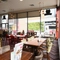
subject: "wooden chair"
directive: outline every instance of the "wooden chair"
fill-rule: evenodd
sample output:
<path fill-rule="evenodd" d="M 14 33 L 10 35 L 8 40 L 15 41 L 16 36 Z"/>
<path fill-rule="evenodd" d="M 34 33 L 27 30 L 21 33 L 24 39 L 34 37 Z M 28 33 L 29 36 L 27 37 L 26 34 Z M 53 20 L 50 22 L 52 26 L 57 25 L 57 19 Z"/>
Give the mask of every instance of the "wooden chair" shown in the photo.
<path fill-rule="evenodd" d="M 43 60 L 43 52 L 40 48 L 40 50 L 38 50 L 38 52 L 37 57 L 36 55 L 34 60 Z"/>
<path fill-rule="evenodd" d="M 49 45 L 48 47 L 49 40 L 48 42 L 49 39 L 45 39 L 47 40 L 37 49 L 41 49 L 43 52 L 43 60 L 48 60 L 48 57 L 49 53 L 48 49 Z"/>
<path fill-rule="evenodd" d="M 17 38 L 15 36 L 11 35 L 10 38 L 10 44 L 15 45 L 16 41 L 17 43 Z"/>

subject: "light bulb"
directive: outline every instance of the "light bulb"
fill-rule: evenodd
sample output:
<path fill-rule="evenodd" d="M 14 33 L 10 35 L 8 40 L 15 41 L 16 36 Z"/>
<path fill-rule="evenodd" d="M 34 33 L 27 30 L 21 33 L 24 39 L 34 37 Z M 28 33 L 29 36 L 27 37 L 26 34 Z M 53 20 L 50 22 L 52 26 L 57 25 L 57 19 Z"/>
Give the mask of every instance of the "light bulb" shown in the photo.
<path fill-rule="evenodd" d="M 19 0 L 22 1 L 24 0 Z"/>

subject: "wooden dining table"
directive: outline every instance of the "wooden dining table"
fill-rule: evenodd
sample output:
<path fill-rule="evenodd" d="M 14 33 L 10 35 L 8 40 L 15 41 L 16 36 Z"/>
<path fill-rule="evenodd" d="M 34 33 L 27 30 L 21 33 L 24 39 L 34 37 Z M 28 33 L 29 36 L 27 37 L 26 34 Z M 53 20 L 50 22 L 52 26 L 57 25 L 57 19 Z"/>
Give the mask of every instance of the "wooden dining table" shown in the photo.
<path fill-rule="evenodd" d="M 26 42 L 23 43 L 26 45 L 37 46 L 37 47 L 41 45 L 46 39 L 47 38 L 39 38 L 41 39 L 37 38 L 33 38 L 35 39 L 29 40 Z"/>
<path fill-rule="evenodd" d="M 38 49 L 38 47 L 40 47 L 46 39 L 47 38 L 40 38 L 40 41 L 39 38 L 35 38 L 31 40 L 29 40 L 26 42 L 24 42 L 24 50 L 27 50 L 34 53 L 34 55 L 37 55 Z"/>
<path fill-rule="evenodd" d="M 33 53 L 25 51 L 23 51 L 22 54 L 21 60 L 32 60 L 33 54 Z M 9 51 L 1 55 L 0 56 L 0 60 L 11 60 L 11 56 L 9 55 L 11 55 L 11 51 Z"/>

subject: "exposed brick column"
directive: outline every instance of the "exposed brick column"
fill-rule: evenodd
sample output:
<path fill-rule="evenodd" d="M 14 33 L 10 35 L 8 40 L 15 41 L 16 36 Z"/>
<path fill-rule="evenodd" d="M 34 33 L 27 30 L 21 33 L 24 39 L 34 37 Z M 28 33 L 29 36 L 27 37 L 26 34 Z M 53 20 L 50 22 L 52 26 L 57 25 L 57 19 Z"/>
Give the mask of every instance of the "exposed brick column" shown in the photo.
<path fill-rule="evenodd" d="M 59 36 L 57 38 L 58 39 L 58 46 L 57 46 L 59 50 L 58 51 L 59 52 L 59 60 L 60 60 L 60 6 L 57 8 L 57 24 L 56 24 L 57 25 L 56 32 L 57 33 L 56 36 Z M 57 30 L 58 29 L 58 31 Z M 58 34 L 58 35 L 57 35 Z M 56 41 L 57 41 L 57 40 Z"/>
<path fill-rule="evenodd" d="M 56 13 L 56 37 L 57 39 L 60 38 L 60 7 L 58 7 Z"/>
<path fill-rule="evenodd" d="M 60 7 L 57 8 L 56 17 L 56 38 L 58 38 L 54 40 L 51 50 L 49 54 L 50 60 L 60 60 Z"/>

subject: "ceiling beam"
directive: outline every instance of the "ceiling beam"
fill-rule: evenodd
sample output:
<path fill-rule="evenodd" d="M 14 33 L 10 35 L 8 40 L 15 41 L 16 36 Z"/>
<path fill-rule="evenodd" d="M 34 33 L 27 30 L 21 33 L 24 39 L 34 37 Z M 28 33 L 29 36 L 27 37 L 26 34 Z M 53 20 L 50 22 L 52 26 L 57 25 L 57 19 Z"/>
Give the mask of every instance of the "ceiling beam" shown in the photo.
<path fill-rule="evenodd" d="M 5 13 L 2 14 L 3 16 L 3 14 L 14 13 L 20 13 L 27 12 L 36 11 L 40 9 L 38 8 L 34 8 L 32 9 L 28 9 L 16 11 L 12 11 Z M 54 6 L 48 6 L 40 8 L 44 10 L 45 9 L 49 9 L 56 8 L 56 5 L 52 5 Z M 0 14 L 0 15 L 1 15 L 1 14 Z"/>

